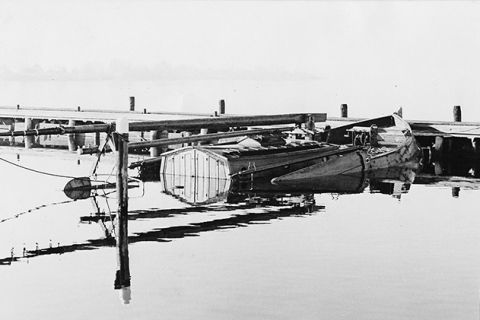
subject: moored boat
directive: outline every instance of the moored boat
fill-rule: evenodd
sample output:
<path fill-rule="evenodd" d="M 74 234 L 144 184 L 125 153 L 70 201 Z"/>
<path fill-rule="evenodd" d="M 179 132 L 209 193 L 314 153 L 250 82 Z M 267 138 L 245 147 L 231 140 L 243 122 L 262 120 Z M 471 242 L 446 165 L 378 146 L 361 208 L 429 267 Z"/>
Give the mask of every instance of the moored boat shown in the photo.
<path fill-rule="evenodd" d="M 320 177 L 346 175 L 392 167 L 401 166 L 418 157 L 420 152 L 409 124 L 397 115 L 393 115 L 359 122 L 331 129 L 323 136 L 327 143 L 346 144 L 353 148 L 360 148 L 347 153 L 335 155 L 331 157 L 325 157 L 323 161 L 307 166 L 272 179 L 273 184 L 291 184 L 299 181 L 316 179 Z"/>
<path fill-rule="evenodd" d="M 351 152 L 359 147 L 347 147 L 313 141 L 301 143 L 292 143 L 283 145 L 263 147 L 262 146 L 250 147 L 238 144 L 234 145 L 192 146 L 174 150 L 163 154 L 160 169 L 160 175 L 179 175 L 227 179 L 232 178 L 240 179 L 272 178 L 312 165 L 320 161 L 325 161 L 325 157 Z"/>

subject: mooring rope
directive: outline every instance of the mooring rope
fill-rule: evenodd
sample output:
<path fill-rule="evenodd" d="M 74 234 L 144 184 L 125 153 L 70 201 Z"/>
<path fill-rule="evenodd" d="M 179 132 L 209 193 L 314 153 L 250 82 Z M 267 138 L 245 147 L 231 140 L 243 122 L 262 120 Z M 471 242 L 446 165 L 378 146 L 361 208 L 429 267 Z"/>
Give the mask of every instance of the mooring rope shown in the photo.
<path fill-rule="evenodd" d="M 0 157 L 0 160 L 20 168 L 33 172 L 40 174 L 48 175 L 49 176 L 65 178 L 72 179 L 79 178 L 74 176 L 62 175 L 38 170 L 24 166 L 21 165 Z"/>

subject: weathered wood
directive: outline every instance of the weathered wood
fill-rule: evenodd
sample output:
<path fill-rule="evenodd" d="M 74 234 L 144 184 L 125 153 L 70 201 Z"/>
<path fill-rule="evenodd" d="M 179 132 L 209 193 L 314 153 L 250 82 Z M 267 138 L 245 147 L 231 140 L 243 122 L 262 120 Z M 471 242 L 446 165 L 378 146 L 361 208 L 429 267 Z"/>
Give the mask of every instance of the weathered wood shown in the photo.
<path fill-rule="evenodd" d="M 115 282 L 115 288 L 118 289 L 130 286 L 129 255 L 128 257 L 128 170 L 128 122 L 124 129 L 123 125 L 119 125 L 118 131 L 114 133 L 117 139 L 117 183 L 116 187 L 117 195 L 117 202 L 118 212 L 116 222 L 116 245 L 119 270 L 117 270 Z M 122 122 L 123 120 L 118 121 Z"/>
<path fill-rule="evenodd" d="M 215 129 L 233 127 L 251 126 L 272 125 L 293 124 L 291 123 L 301 124 L 306 122 L 308 114 L 298 113 L 296 114 L 284 114 L 266 115 L 244 116 L 232 116 L 191 119 L 156 121 L 135 122 L 130 124 L 130 131 L 159 130 L 190 130 L 204 128 L 211 129 Z M 314 118 L 315 122 L 321 122 L 326 120 L 326 114 L 322 113 L 311 114 Z"/>
<path fill-rule="evenodd" d="M 224 101 L 223 99 L 219 101 L 219 113 L 220 115 L 225 114 L 225 99 Z"/>
<path fill-rule="evenodd" d="M 150 155 L 151 157 L 155 157 L 159 156 L 159 148 L 157 147 L 150 147 Z M 157 130 L 154 130 L 150 131 L 150 140 L 153 141 L 157 140 L 158 138 L 158 132 Z"/>
<path fill-rule="evenodd" d="M 341 104 L 341 117 L 343 118 L 347 118 L 348 116 L 348 105 L 346 104 Z"/>
<path fill-rule="evenodd" d="M 292 129 L 292 127 L 285 127 L 281 128 L 258 129 L 250 130 L 241 130 L 237 131 L 198 135 L 188 136 L 183 137 L 179 138 L 175 138 L 157 139 L 158 140 L 130 143 L 128 144 L 129 149 L 140 148 L 156 147 L 188 143 L 203 141 L 213 140 L 222 138 L 244 136 L 248 136 L 268 133 L 275 132 L 283 131 Z"/>
<path fill-rule="evenodd" d="M 24 141 L 25 147 L 26 149 L 30 149 L 33 145 L 33 137 L 29 136 L 25 136 Z M 25 125 L 25 131 L 28 131 L 33 129 L 33 122 L 31 118 L 25 118 L 24 127 Z"/>
<path fill-rule="evenodd" d="M 227 129 L 231 127 L 258 126 L 289 124 L 295 123 L 301 124 L 307 121 L 308 114 L 299 113 L 297 114 L 285 114 L 267 115 L 245 116 L 234 116 L 188 119 L 138 122 L 129 123 L 129 131 L 171 130 L 194 130 L 202 128 L 213 129 Z M 94 124 L 90 125 L 83 125 L 72 127 L 62 127 L 10 132 L 0 132 L 0 136 L 26 136 L 56 134 L 81 133 L 98 132 L 109 132 L 114 130 L 114 124 Z M 313 117 L 315 122 L 325 121 L 327 115 L 323 113 L 309 114 Z"/>
<path fill-rule="evenodd" d="M 75 152 L 77 149 L 76 141 L 75 137 L 75 133 L 69 133 L 68 136 L 68 150 L 71 152 Z M 68 125 L 70 127 L 74 127 L 75 125 L 75 120 L 69 120 Z"/>
<path fill-rule="evenodd" d="M 453 121 L 456 122 L 461 122 L 462 120 L 461 107 L 459 106 L 454 106 L 453 109 Z"/>
<path fill-rule="evenodd" d="M 135 98 L 136 97 L 132 96 L 130 98 L 130 111 L 135 111 Z"/>

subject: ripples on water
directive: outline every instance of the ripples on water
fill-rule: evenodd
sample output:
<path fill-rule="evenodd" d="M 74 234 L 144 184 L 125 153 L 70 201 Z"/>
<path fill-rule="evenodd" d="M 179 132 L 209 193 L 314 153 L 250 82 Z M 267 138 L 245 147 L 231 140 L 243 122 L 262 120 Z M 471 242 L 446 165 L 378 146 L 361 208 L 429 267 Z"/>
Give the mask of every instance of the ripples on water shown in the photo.
<path fill-rule="evenodd" d="M 258 181 L 244 189 L 231 185 L 230 189 L 200 190 L 193 198 L 191 189 L 180 186 L 169 187 L 160 182 L 145 182 L 143 196 L 140 188 L 131 189 L 129 232 L 130 267 L 132 278 L 130 304 L 124 306 L 117 290 L 113 290 L 116 262 L 110 212 L 116 205 L 113 195 L 72 201 L 62 191 L 68 179 L 35 174 L 0 162 L 3 182 L 0 187 L 2 202 L 1 220 L 23 213 L 16 218 L 0 223 L 0 282 L 3 288 L 2 315 L 9 319 L 83 319 L 87 317 L 107 319 L 180 319 L 202 318 L 311 319 L 475 319 L 479 317 L 480 219 L 476 211 L 479 185 L 473 168 L 445 167 L 444 174 L 469 175 L 468 179 L 457 177 L 448 181 L 432 174 L 436 169 L 431 167 L 416 173 L 410 170 L 392 170 L 363 177 L 351 177 L 345 183 L 337 179 L 292 190 L 272 190 Z M 76 156 L 61 153 L 18 151 L 21 159 L 17 162 L 16 150 L 2 149 L 2 157 L 30 167 L 73 176 L 88 175 L 92 162 L 87 156 L 78 165 Z M 105 160 L 101 171 L 110 172 L 113 162 Z"/>

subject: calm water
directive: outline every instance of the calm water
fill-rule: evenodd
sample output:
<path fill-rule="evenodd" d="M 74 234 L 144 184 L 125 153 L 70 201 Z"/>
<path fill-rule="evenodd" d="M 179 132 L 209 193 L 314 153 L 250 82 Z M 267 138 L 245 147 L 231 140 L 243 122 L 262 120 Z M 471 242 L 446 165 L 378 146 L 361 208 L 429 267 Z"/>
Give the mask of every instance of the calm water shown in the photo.
<path fill-rule="evenodd" d="M 177 190 L 177 197 L 166 194 L 161 182 L 145 183 L 143 197 L 141 188 L 131 189 L 129 233 L 130 239 L 131 300 L 129 304 L 123 304 L 122 292 L 113 288 L 117 265 L 115 249 L 105 237 L 112 231 L 110 221 L 81 223 L 81 218 L 116 207 L 114 195 L 96 197 L 97 206 L 90 199 L 71 201 L 62 191 L 69 179 L 36 174 L 0 161 L 2 205 L 0 220 L 24 212 L 17 218 L 0 223 L 0 256 L 6 265 L 0 265 L 0 281 L 3 293 L 0 305 L 3 319 L 199 319 L 478 319 L 480 314 L 480 215 L 477 209 L 479 192 L 474 184 L 460 190 L 459 197 L 452 197 L 452 185 L 386 184 L 378 181 L 358 194 L 323 193 L 287 196 L 267 201 L 264 195 L 245 193 L 229 203 L 222 201 L 196 207 L 181 200 L 186 191 Z M 69 176 L 84 176 L 89 174 L 93 158 L 82 158 L 62 152 L 36 151 L 2 148 L 0 157 L 21 165 Z M 114 164 L 105 158 L 99 171 L 110 174 Z M 12 248 L 14 257 L 22 257 L 24 247 L 32 257 L 8 263 Z"/>

